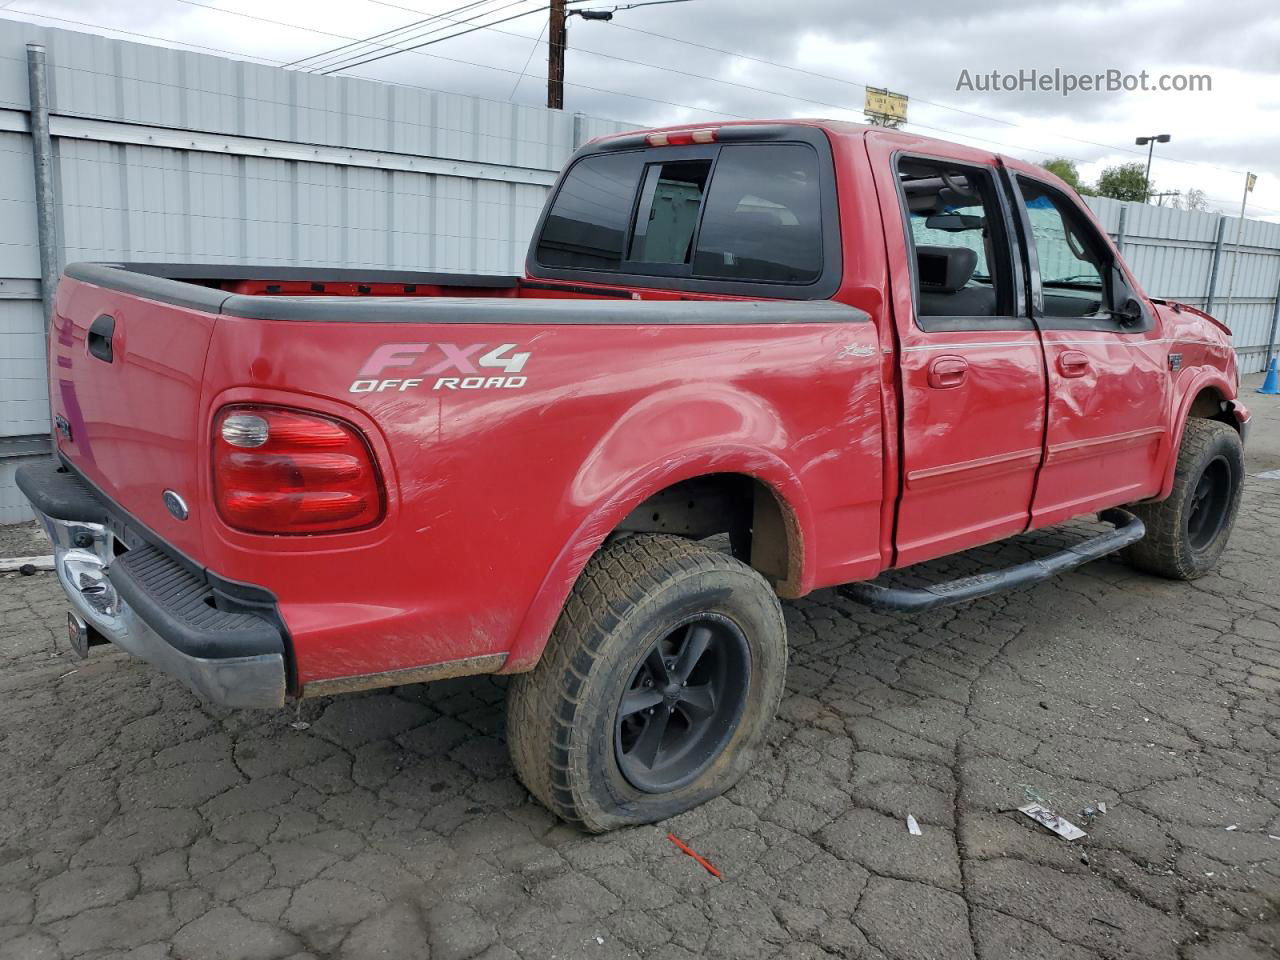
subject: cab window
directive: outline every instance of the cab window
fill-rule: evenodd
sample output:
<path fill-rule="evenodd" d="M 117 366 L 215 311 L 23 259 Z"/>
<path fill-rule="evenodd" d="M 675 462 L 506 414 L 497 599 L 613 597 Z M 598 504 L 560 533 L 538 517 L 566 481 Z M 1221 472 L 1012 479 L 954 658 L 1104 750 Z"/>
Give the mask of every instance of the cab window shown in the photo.
<path fill-rule="evenodd" d="M 701 145 L 666 159 L 666 148 L 587 156 L 570 168 L 553 202 L 536 247 L 536 261 L 544 266 L 639 275 L 755 283 L 808 284 L 818 281 L 824 270 L 824 229 L 819 159 L 813 147 L 802 143 Z"/>
<path fill-rule="evenodd" d="M 989 168 L 955 164 L 938 160 L 904 157 L 899 160 L 898 172 L 914 270 L 917 319 L 924 330 L 938 325 L 929 318 L 969 319 L 974 322 L 948 328 L 984 328 L 983 318 L 1008 318 L 1016 314 L 1009 242 L 993 171 Z"/>
<path fill-rule="evenodd" d="M 1043 296 L 1043 312 L 1046 316 L 1067 317 L 1090 317 L 1104 313 L 1107 303 L 1105 278 L 1111 258 L 1108 250 L 1086 219 L 1069 199 L 1039 182 L 1020 176 L 1018 181 L 1035 247 Z"/>

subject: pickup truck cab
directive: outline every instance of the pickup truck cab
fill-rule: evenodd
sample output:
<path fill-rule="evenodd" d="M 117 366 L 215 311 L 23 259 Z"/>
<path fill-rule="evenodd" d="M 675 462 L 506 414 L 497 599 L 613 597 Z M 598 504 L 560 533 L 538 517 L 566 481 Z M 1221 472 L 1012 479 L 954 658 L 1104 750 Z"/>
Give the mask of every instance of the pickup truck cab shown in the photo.
<path fill-rule="evenodd" d="M 57 460 L 23 470 L 18 481 L 51 532 L 78 649 L 108 640 L 174 674 L 211 702 L 244 707 L 477 673 L 510 673 L 507 734 L 517 775 L 555 813 L 592 831 L 663 818 L 720 794 L 744 773 L 782 694 L 787 652 L 780 600 L 834 585 L 857 601 L 910 612 L 1030 582 L 1120 548 L 1142 570 L 1187 579 L 1209 571 L 1225 546 L 1240 500 L 1245 410 L 1228 329 L 1197 308 L 1148 298 L 1093 215 L 1061 180 L 1022 161 L 907 133 L 838 122 L 792 120 L 668 128 L 597 139 L 574 154 L 549 197 L 521 277 L 171 264 L 71 264 L 60 284 L 49 343 Z M 1112 528 L 1051 558 L 922 590 L 875 583 L 880 573 L 1096 512 Z"/>

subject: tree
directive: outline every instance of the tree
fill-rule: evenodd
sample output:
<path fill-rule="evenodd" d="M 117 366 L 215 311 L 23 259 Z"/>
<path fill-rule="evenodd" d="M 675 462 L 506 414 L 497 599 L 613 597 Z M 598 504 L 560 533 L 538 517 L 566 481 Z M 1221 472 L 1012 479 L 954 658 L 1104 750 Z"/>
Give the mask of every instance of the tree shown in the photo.
<path fill-rule="evenodd" d="M 1041 164 L 1042 169 L 1054 174 L 1064 181 L 1078 193 L 1082 195 L 1094 195 L 1097 190 L 1082 181 L 1075 162 L 1069 159 L 1060 157 L 1049 160 Z"/>
<path fill-rule="evenodd" d="M 1190 188 L 1183 197 L 1183 208 L 1190 211 L 1208 212 L 1209 208 L 1209 204 L 1205 192 L 1197 188 Z"/>
<path fill-rule="evenodd" d="M 1150 192 L 1154 192 L 1155 184 L 1146 182 L 1145 163 L 1137 161 L 1108 167 L 1100 175 L 1097 185 L 1097 193 L 1102 196 L 1124 201 L 1145 202 Z"/>

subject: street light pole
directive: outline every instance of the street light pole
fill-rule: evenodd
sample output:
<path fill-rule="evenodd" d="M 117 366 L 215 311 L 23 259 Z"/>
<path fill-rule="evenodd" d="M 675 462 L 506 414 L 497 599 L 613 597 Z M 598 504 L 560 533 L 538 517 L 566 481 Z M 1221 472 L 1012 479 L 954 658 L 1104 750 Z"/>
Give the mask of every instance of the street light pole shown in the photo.
<path fill-rule="evenodd" d="M 1149 145 L 1148 158 L 1144 182 L 1144 203 L 1148 203 L 1151 195 L 1151 186 L 1150 175 L 1154 146 L 1155 142 L 1166 143 L 1171 140 L 1171 135 L 1167 134 L 1144 136 L 1135 138 L 1135 145 Z"/>

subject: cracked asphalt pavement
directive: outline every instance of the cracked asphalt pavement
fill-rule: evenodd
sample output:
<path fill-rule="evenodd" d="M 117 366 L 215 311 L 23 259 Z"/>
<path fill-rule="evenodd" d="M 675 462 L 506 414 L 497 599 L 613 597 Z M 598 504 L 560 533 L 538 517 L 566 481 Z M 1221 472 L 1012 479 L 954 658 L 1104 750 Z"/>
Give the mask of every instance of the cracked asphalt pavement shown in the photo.
<path fill-rule="evenodd" d="M 1193 584 L 1163 582 L 1106 559 L 1030 590 L 918 616 L 879 616 L 825 591 L 785 607 L 793 655 L 782 710 L 754 770 L 728 795 L 665 823 L 592 838 L 556 822 L 514 780 L 503 743 L 503 681 L 485 677 L 314 701 L 277 713 L 212 710 L 145 664 L 99 648 L 85 663 L 70 658 L 64 637 L 65 606 L 52 574 L 0 578 L 0 958 L 432 958 L 549 958 L 838 957 L 900 960 L 1148 958 L 1262 960 L 1280 955 L 1280 480 L 1252 476 L 1280 466 L 1280 401 L 1247 394 L 1257 414 L 1243 511 L 1220 571 Z M 932 577 L 1015 561 L 1079 533 L 1070 529 L 1026 537 L 911 572 Z M 1089 834 L 1067 843 L 1015 811 L 1037 796 Z M 718 880 L 667 839 L 671 831 L 720 871 Z M 908 834 L 906 815 L 919 821 L 922 836 Z"/>

